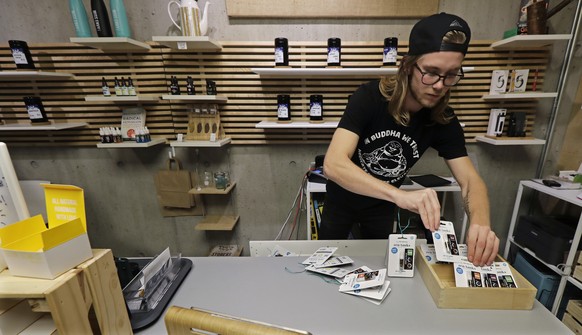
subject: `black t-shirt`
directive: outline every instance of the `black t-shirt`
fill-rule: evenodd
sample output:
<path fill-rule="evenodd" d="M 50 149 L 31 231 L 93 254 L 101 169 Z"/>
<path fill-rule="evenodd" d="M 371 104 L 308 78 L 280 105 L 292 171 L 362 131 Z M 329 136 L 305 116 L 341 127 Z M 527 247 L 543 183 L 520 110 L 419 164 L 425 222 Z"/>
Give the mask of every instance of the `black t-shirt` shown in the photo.
<path fill-rule="evenodd" d="M 425 108 L 413 114 L 408 127 L 397 124 L 388 112 L 388 103 L 379 91 L 379 81 L 375 80 L 362 85 L 356 91 L 350 98 L 345 111 L 337 127 L 346 129 L 358 135 L 359 139 L 356 150 L 352 157 L 352 161 L 367 173 L 396 187 L 400 187 L 407 173 L 420 158 L 427 148 L 432 147 L 437 150 L 439 155 L 445 159 L 452 159 L 467 156 L 463 131 L 455 115 L 449 123 L 443 125 L 431 121 L 430 110 Z M 345 204 L 354 208 L 362 209 L 379 204 L 382 200 L 356 194 L 346 190 L 332 181 L 327 182 L 327 195 L 330 200 Z M 447 112 L 454 116 L 453 109 L 448 107 Z"/>

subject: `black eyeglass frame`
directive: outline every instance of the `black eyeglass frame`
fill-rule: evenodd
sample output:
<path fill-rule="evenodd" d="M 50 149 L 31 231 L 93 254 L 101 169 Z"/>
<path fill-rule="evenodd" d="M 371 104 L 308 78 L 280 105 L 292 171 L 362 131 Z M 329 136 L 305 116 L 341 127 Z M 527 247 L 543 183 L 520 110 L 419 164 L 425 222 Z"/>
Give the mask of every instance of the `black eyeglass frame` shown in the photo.
<path fill-rule="evenodd" d="M 439 74 L 432 72 L 426 72 L 421 69 L 418 64 L 419 63 L 415 63 L 414 65 L 417 70 L 421 73 L 421 82 L 425 85 L 433 85 L 437 83 L 441 80 L 443 81 L 443 85 L 447 87 L 453 87 L 457 85 L 462 78 L 464 78 L 464 72 L 462 68 L 460 68 L 460 73 L 455 75 L 447 75 L 443 76 Z M 434 82 L 430 83 L 425 82 L 425 75 L 429 75 L 437 77 L 437 78 Z M 447 84 L 446 79 L 448 78 L 458 78 L 455 83 L 451 85 Z"/>

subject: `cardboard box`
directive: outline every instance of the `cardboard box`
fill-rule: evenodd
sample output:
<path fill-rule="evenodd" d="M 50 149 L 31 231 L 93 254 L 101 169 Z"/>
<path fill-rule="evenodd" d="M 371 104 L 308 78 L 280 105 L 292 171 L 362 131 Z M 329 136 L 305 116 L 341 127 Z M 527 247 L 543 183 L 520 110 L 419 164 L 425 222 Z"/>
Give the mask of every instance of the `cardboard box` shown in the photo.
<path fill-rule="evenodd" d="M 429 264 L 424 255 L 421 248 L 417 246 L 417 252 L 420 257 L 415 257 L 416 266 L 437 307 L 447 309 L 492 309 L 523 310 L 532 309 L 537 291 L 534 286 L 525 279 L 521 274 L 511 267 L 512 272 L 518 288 L 496 288 L 456 287 L 453 264 Z M 500 258 L 499 261 L 505 261 Z"/>
<path fill-rule="evenodd" d="M 13 224 L 0 229 L 0 238 L 3 242 L 1 249 L 11 275 L 49 279 L 53 279 L 72 268 L 92 257 L 92 253 L 86 230 L 86 225 L 83 192 L 80 188 L 68 185 L 44 184 L 48 221 L 48 229 L 41 214 Z"/>
<path fill-rule="evenodd" d="M 30 307 L 27 300 L 15 299 L 0 299 L 0 335 L 7 334 L 18 334 L 42 316 L 40 313 L 33 312 Z"/>
<path fill-rule="evenodd" d="M 582 334 L 582 325 L 571 315 L 567 312 L 565 312 L 563 316 L 562 321 L 574 334 Z"/>

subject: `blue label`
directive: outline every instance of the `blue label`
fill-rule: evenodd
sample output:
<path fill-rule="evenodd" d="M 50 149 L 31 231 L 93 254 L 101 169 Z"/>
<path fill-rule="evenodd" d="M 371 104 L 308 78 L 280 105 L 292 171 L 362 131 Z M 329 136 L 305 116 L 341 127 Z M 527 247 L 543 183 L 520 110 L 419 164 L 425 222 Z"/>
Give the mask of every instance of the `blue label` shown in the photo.
<path fill-rule="evenodd" d="M 463 269 L 459 267 L 457 267 L 456 272 L 460 274 L 463 274 Z"/>
<path fill-rule="evenodd" d="M 396 247 L 393 247 L 391 250 L 392 253 L 395 254 L 399 251 L 398 250 Z"/>
<path fill-rule="evenodd" d="M 440 239 L 441 237 L 439 233 L 435 233 L 434 236 L 436 239 Z"/>
<path fill-rule="evenodd" d="M 360 284 L 356 284 L 352 287 L 355 288 L 356 288 L 356 289 L 360 287 Z"/>
<path fill-rule="evenodd" d="M 425 256 L 427 260 L 427 261 L 431 261 L 432 260 L 431 256 L 427 256 L 429 255 Z"/>

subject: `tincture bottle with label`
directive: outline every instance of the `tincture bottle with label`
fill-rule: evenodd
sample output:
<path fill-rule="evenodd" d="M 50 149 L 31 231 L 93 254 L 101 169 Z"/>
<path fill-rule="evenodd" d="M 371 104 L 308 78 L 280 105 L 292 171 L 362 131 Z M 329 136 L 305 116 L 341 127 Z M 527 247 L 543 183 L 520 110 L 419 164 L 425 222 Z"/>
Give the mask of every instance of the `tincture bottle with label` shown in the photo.
<path fill-rule="evenodd" d="M 288 42 L 287 38 L 276 38 L 275 41 L 275 66 L 288 66 L 289 64 L 288 53 Z"/>
<path fill-rule="evenodd" d="M 109 87 L 107 83 L 107 82 L 103 76 L 102 78 L 102 91 L 103 95 L 108 97 L 109 96 L 111 95 Z"/>
<path fill-rule="evenodd" d="M 130 96 L 136 96 L 136 90 L 131 77 L 129 77 L 128 80 L 128 92 Z"/>
<path fill-rule="evenodd" d="M 398 43 L 398 39 L 395 37 L 391 37 L 389 38 L 385 38 L 384 40 L 383 57 L 383 65 L 386 66 L 392 66 L 396 65 L 397 57 Z"/>
<path fill-rule="evenodd" d="M 9 40 L 9 46 L 11 50 L 13 58 L 17 68 L 22 69 L 36 69 L 28 46 L 25 41 L 15 40 Z"/>
<path fill-rule="evenodd" d="M 329 66 L 337 66 L 337 67 L 341 66 L 341 39 L 339 38 L 329 38 L 328 41 L 327 64 Z"/>
<path fill-rule="evenodd" d="M 311 95 L 310 98 L 310 111 L 309 115 L 310 117 L 310 121 L 315 121 L 315 122 L 324 120 L 323 119 L 323 99 L 322 95 Z"/>
<path fill-rule="evenodd" d="M 193 78 L 190 76 L 188 76 L 186 82 L 186 86 L 187 94 L 190 95 L 195 95 L 195 89 L 193 81 Z"/>
<path fill-rule="evenodd" d="M 207 95 L 217 95 L 217 91 L 216 84 L 214 81 L 210 80 L 206 80 L 206 85 Z"/>
<path fill-rule="evenodd" d="M 180 90 L 177 78 L 174 76 L 171 77 L 170 88 L 170 93 L 173 95 L 180 95 Z"/>
<path fill-rule="evenodd" d="M 26 106 L 29 118 L 32 123 L 43 122 L 48 122 L 48 118 L 46 114 L 40 97 L 32 96 L 28 96 L 23 98 Z"/>
<path fill-rule="evenodd" d="M 277 113 L 278 121 L 283 122 L 287 122 L 291 120 L 290 103 L 290 96 L 288 95 L 278 95 L 277 98 Z"/>
<path fill-rule="evenodd" d="M 122 95 L 124 96 L 128 96 L 129 94 L 128 86 L 124 77 L 121 77 L 121 85 Z"/>
<path fill-rule="evenodd" d="M 113 37 L 113 35 L 109 18 L 107 8 L 103 0 L 91 0 L 91 11 L 92 17 L 94 21 L 95 26 L 98 37 Z"/>
<path fill-rule="evenodd" d="M 122 90 L 119 81 L 117 77 L 115 77 L 114 80 L 114 88 L 116 96 L 121 96 L 122 94 Z"/>

